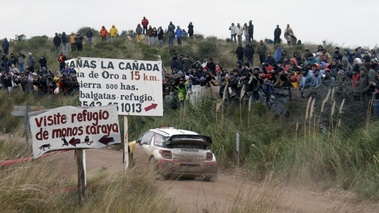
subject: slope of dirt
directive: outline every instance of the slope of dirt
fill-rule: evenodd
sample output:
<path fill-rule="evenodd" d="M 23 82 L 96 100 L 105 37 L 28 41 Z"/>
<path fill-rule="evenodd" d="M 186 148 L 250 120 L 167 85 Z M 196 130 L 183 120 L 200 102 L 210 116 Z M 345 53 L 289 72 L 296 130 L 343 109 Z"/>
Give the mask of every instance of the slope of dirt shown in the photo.
<path fill-rule="evenodd" d="M 177 204 L 183 212 L 213 212 L 217 213 L 224 212 L 379 212 L 379 205 L 365 201 L 361 202 L 356 201 L 351 193 L 337 189 L 332 189 L 321 192 L 316 190 L 265 183 L 256 183 L 244 180 L 237 175 L 223 174 L 219 174 L 218 179 L 214 182 L 206 182 L 198 180 L 157 180 L 169 199 Z M 91 150 L 86 150 L 86 158 L 87 172 L 88 176 L 97 172 L 105 168 L 112 172 L 116 172 L 123 171 L 122 156 L 122 152 L 109 149 L 93 149 Z M 57 154 L 49 158 L 55 163 L 62 178 L 76 178 L 77 171 L 74 150 Z M 142 151 L 139 147 L 138 152 Z"/>

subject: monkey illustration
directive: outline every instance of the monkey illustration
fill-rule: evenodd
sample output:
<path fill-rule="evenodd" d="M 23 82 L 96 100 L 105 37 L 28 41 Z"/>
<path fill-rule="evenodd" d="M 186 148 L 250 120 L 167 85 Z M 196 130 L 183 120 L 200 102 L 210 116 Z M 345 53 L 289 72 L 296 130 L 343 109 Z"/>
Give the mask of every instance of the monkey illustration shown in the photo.
<path fill-rule="evenodd" d="M 41 146 L 40 145 L 39 149 L 45 151 L 45 148 L 50 149 L 51 145 L 49 144 L 45 144 Z"/>
<path fill-rule="evenodd" d="M 63 142 L 62 147 L 64 146 L 68 146 L 69 144 L 65 138 L 66 137 L 61 137 L 61 138 Z"/>

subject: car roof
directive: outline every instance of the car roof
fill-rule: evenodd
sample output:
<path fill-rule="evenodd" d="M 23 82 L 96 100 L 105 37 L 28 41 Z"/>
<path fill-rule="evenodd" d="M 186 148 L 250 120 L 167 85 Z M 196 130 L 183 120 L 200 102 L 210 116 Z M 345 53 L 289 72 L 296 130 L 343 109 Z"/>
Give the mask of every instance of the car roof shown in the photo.
<path fill-rule="evenodd" d="M 153 131 L 166 136 L 176 135 L 180 135 L 184 134 L 189 135 L 199 135 L 196 132 L 182 129 L 178 129 L 173 127 L 164 127 L 160 128 L 152 129 L 149 131 Z"/>

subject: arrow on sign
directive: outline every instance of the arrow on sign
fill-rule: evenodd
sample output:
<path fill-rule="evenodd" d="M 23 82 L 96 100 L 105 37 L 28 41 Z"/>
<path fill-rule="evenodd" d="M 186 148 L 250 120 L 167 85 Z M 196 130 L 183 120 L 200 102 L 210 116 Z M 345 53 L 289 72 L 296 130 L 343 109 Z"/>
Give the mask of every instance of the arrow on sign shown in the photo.
<path fill-rule="evenodd" d="M 79 138 L 75 139 L 74 136 L 68 143 L 76 147 L 76 144 L 80 144 L 81 143 Z"/>
<path fill-rule="evenodd" d="M 99 139 L 99 142 L 105 145 L 107 145 L 112 142 L 114 142 L 114 138 L 112 137 L 107 136 L 109 135 L 105 135 Z"/>
<path fill-rule="evenodd" d="M 149 111 L 153 109 L 157 109 L 155 108 L 159 105 L 154 103 L 149 106 L 145 107 L 145 111 Z"/>

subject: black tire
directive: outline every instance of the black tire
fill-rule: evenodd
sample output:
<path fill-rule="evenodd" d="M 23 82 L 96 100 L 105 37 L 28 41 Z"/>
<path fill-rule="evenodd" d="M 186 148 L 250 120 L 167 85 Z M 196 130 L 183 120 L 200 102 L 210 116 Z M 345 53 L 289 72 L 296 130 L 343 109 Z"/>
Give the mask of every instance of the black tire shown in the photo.
<path fill-rule="evenodd" d="M 215 182 L 217 179 L 217 174 L 213 175 L 210 175 L 204 176 L 203 180 L 207 182 Z"/>
<path fill-rule="evenodd" d="M 158 164 L 154 157 L 150 157 L 149 161 L 149 165 L 148 166 L 153 175 L 154 178 L 158 180 L 164 178 L 159 172 L 158 169 Z"/>

